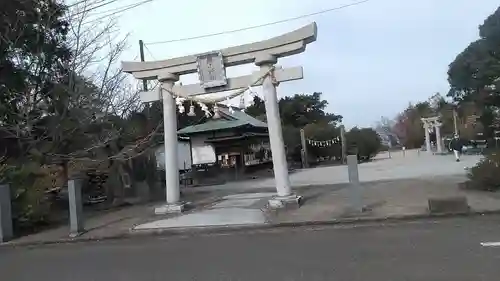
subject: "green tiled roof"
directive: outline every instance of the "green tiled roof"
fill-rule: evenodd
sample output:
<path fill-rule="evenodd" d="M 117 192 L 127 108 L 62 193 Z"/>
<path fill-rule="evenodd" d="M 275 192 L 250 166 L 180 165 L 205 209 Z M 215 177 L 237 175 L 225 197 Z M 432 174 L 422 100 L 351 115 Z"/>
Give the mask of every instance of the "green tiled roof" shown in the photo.
<path fill-rule="evenodd" d="M 178 131 L 178 134 L 184 135 L 205 132 L 235 128 L 249 125 L 254 127 L 267 128 L 267 124 L 245 113 L 238 109 L 234 109 L 234 113 L 230 113 L 228 108 L 223 107 L 219 107 L 219 110 L 221 117 L 220 119 L 216 119 L 210 118 L 206 122 L 186 127 Z"/>

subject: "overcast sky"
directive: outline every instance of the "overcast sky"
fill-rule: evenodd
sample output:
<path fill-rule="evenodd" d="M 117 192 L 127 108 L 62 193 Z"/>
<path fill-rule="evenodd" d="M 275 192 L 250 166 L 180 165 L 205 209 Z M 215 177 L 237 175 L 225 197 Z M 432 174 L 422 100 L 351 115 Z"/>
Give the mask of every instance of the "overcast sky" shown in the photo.
<path fill-rule="evenodd" d="M 324 98 L 329 101 L 328 111 L 343 115 L 346 126 L 371 126 L 382 116 L 393 117 L 410 102 L 425 100 L 436 92 L 446 93 L 448 88 L 446 71 L 449 63 L 472 41 L 478 37 L 477 27 L 500 5 L 498 0 L 372 0 L 366 3 L 312 17 L 257 29 L 208 38 L 165 44 L 147 44 L 154 42 L 183 38 L 241 28 L 275 21 L 340 6 L 359 1 L 353 0 L 289 0 L 285 1 L 269 0 L 186 0 L 182 1 L 155 0 L 121 14 L 119 24 L 122 34 L 130 33 L 129 41 L 130 47 L 123 55 L 123 60 L 133 60 L 138 54 L 138 39 L 144 40 L 151 54 L 146 51 L 146 60 L 163 59 L 248 43 L 276 36 L 296 29 L 315 21 L 318 25 L 318 40 L 309 45 L 305 53 L 280 60 L 279 65 L 290 66 L 303 65 L 305 79 L 281 84 L 278 90 L 280 96 L 300 93 L 323 92 Z M 228 76 L 244 75 L 256 67 L 251 65 L 228 70 Z M 120 0 L 116 4 L 103 7 L 101 11 L 136 3 L 142 0 Z M 189 77 L 182 80 L 187 83 L 191 81 Z"/>

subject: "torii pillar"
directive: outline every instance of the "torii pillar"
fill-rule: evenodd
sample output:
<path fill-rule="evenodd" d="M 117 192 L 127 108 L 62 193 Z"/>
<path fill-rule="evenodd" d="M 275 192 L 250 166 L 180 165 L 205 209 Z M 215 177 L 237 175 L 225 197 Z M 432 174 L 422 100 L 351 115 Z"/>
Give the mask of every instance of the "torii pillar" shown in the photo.
<path fill-rule="evenodd" d="M 140 62 L 122 62 L 123 71 L 130 73 L 137 79 L 145 80 L 159 80 L 161 84 L 157 91 L 141 92 L 141 101 L 146 102 L 162 100 L 164 108 L 166 195 L 166 204 L 154 210 L 158 214 L 183 211 L 184 205 L 180 199 L 179 179 L 177 163 L 177 144 L 176 109 L 173 95 L 189 99 L 196 99 L 195 96 L 227 91 L 243 89 L 253 86 L 263 86 L 270 141 L 273 157 L 273 164 L 277 194 L 269 202 L 270 208 L 277 208 L 284 207 L 290 204 L 298 204 L 301 198 L 291 192 L 288 170 L 283 140 L 276 89 L 277 83 L 282 82 L 303 79 L 303 72 L 302 67 L 282 68 L 275 65 L 280 58 L 305 52 L 306 45 L 316 40 L 317 32 L 316 22 L 304 27 L 289 33 L 263 41 L 200 54 L 158 61 Z M 249 75 L 232 78 L 226 77 L 225 67 L 254 63 L 261 69 Z M 180 75 L 198 73 L 200 84 L 176 85 Z"/>
<path fill-rule="evenodd" d="M 184 209 L 184 203 L 180 201 L 180 186 L 178 164 L 178 147 L 177 124 L 177 110 L 175 100 L 171 93 L 175 82 L 179 80 L 179 76 L 169 73 L 165 73 L 158 75 L 158 80 L 161 84 L 159 89 L 162 96 L 163 108 L 164 142 L 165 159 L 166 199 L 166 204 L 155 209 L 155 214 L 161 214 L 177 212 L 182 212 Z"/>
<path fill-rule="evenodd" d="M 271 150 L 272 152 L 273 168 L 275 176 L 275 182 L 278 196 L 271 201 L 270 202 L 271 207 L 276 208 L 284 203 L 286 204 L 292 202 L 298 203 L 299 198 L 294 195 L 292 195 L 288 171 L 288 167 L 284 145 L 281 122 L 278 103 L 276 87 L 276 82 L 273 81 L 274 74 L 266 77 L 263 82 L 263 86 L 264 98 Z M 267 54 L 257 58 L 255 64 L 260 67 L 262 71 L 270 71 L 273 66 L 277 63 L 277 58 L 273 55 Z"/>
<path fill-rule="evenodd" d="M 435 125 L 436 135 L 437 152 L 438 154 L 442 154 L 443 152 L 443 144 L 441 134 L 441 129 L 442 123 L 438 121 L 433 125 Z"/>
<path fill-rule="evenodd" d="M 429 131 L 431 128 L 429 124 L 424 122 L 423 129 L 424 127 L 425 133 L 425 138 L 426 152 L 432 154 L 432 150 L 430 138 L 430 133 Z"/>

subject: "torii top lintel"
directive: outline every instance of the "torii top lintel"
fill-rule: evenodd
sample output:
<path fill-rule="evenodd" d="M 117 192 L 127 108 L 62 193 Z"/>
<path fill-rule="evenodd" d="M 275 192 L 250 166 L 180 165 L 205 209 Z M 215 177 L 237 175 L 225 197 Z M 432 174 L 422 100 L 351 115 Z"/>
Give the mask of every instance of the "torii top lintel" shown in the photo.
<path fill-rule="evenodd" d="M 291 32 L 276 37 L 261 41 L 227 48 L 220 50 L 223 57 L 224 66 L 227 67 L 251 63 L 255 62 L 256 59 L 262 55 L 273 55 L 279 58 L 293 55 L 301 53 L 305 51 L 306 45 L 315 41 L 317 37 L 317 26 L 315 22 Z M 182 57 L 164 60 L 144 62 L 122 62 L 122 68 L 124 72 L 131 73 L 137 79 L 157 79 L 158 74 L 167 72 L 178 75 L 188 74 L 197 72 L 197 55 L 190 55 Z"/>
<path fill-rule="evenodd" d="M 421 118 L 421 121 L 425 123 L 427 122 L 428 123 L 436 122 L 440 120 L 440 117 L 439 116 L 435 116 L 433 117 L 427 117 Z"/>
<path fill-rule="evenodd" d="M 438 116 L 433 116 L 435 117 L 431 117 L 421 118 L 422 123 L 423 121 L 423 126 L 424 128 L 428 127 L 432 127 L 441 126 L 442 124 L 440 121 L 440 117 Z"/>

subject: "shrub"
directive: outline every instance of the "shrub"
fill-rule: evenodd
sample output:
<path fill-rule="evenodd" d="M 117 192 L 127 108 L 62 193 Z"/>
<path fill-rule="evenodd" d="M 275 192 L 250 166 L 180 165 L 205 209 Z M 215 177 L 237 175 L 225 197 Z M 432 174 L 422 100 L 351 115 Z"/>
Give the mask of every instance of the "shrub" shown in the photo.
<path fill-rule="evenodd" d="M 479 190 L 490 191 L 496 191 L 500 189 L 500 151 L 494 151 L 489 154 L 468 171 L 468 175 L 469 181 L 468 188 Z"/>
<path fill-rule="evenodd" d="M 369 128 L 361 128 L 361 129 L 354 127 L 350 131 L 346 133 L 347 146 L 349 154 L 357 154 L 359 160 L 368 160 L 375 156 L 380 150 L 381 146 L 381 141 L 378 135 L 373 129 Z"/>
<path fill-rule="evenodd" d="M 46 196 L 46 191 L 54 185 L 54 182 L 51 170 L 34 163 L 19 166 L 3 165 L 0 171 L 0 178 L 3 183 L 9 183 L 11 188 L 13 221 L 15 229 L 21 229 L 32 228 L 47 222 L 47 218 L 50 211 L 50 202 Z"/>

